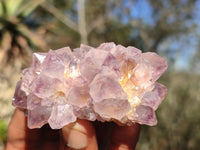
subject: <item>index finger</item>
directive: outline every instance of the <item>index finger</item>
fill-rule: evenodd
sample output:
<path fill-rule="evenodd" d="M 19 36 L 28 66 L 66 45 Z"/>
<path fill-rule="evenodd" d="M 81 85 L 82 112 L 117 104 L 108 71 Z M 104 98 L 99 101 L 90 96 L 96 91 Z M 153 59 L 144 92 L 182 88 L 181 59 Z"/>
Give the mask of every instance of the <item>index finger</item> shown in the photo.
<path fill-rule="evenodd" d="M 14 113 L 8 128 L 8 136 L 7 141 L 6 150 L 17 150 L 36 149 L 40 134 L 39 129 L 28 129 L 27 124 L 27 117 L 25 117 L 23 110 L 17 109 L 16 109 Z"/>
<path fill-rule="evenodd" d="M 140 125 L 136 123 L 134 125 L 130 126 L 118 126 L 116 125 L 113 129 L 111 137 L 111 141 L 108 149 L 111 150 L 135 150 L 136 145 L 139 137 L 140 129 Z"/>

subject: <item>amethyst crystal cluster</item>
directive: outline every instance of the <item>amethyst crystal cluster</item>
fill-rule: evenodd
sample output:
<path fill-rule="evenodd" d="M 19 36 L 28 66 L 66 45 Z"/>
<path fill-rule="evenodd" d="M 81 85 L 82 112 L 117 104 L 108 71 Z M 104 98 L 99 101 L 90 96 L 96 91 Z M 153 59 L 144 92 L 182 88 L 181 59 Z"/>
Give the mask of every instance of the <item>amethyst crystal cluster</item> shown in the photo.
<path fill-rule="evenodd" d="M 28 117 L 28 128 L 39 128 L 48 122 L 52 129 L 58 129 L 70 123 L 75 122 L 77 118 L 90 120 L 91 121 L 97 120 L 102 121 L 113 121 L 119 124 L 123 124 L 130 125 L 136 122 L 142 124 L 151 125 L 156 125 L 157 121 L 155 114 L 155 111 L 167 93 L 166 87 L 156 82 L 156 81 L 166 69 L 167 65 L 166 61 L 155 53 L 147 52 L 148 53 L 143 53 L 135 47 L 125 47 L 111 43 L 102 43 L 99 47 L 95 48 L 86 45 L 82 45 L 72 52 L 69 47 L 62 48 L 55 51 L 51 50 L 47 53 L 34 53 L 31 66 L 23 70 L 21 79 L 17 84 L 13 102 L 12 102 L 14 106 L 25 109 Z"/>

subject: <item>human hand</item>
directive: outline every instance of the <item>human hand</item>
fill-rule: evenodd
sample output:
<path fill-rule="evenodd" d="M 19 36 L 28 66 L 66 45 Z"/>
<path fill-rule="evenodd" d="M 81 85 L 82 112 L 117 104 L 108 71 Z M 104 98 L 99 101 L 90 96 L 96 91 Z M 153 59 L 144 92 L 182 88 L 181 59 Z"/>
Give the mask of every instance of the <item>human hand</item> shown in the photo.
<path fill-rule="evenodd" d="M 39 129 L 29 129 L 27 126 L 27 118 L 22 110 L 16 109 L 9 126 L 8 131 L 8 137 L 7 141 L 6 150 L 58 150 L 56 149 L 63 150 L 74 150 L 78 149 L 85 150 L 98 150 L 98 142 L 100 145 L 101 141 L 97 141 L 97 140 L 105 138 L 104 132 L 105 132 L 104 128 L 100 128 L 98 131 L 98 124 L 96 127 L 96 132 L 92 123 L 86 120 L 78 120 L 74 123 L 71 124 L 64 127 L 60 130 L 52 130 L 48 124 Z M 111 136 L 110 142 L 108 146 L 108 150 L 134 150 L 139 136 L 140 126 L 136 124 L 132 126 L 120 126 L 114 125 Z"/>

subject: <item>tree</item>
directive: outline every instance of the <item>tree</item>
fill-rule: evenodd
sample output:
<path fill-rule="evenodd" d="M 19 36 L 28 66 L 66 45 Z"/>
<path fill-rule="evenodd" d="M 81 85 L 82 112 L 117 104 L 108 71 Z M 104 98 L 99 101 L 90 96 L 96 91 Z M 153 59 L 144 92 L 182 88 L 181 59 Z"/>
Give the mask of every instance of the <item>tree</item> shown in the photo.
<path fill-rule="evenodd" d="M 138 149 L 147 149 L 156 150 L 160 149 L 165 150 L 195 150 L 199 148 L 200 135 L 198 131 L 200 127 L 200 116 L 199 112 L 200 98 L 199 94 L 200 84 L 199 85 L 200 80 L 200 76 L 191 73 L 179 72 L 169 72 L 161 78 L 160 82 L 164 83 L 168 87 L 168 92 L 167 96 L 162 103 L 158 110 L 156 111 L 158 120 L 158 125 L 154 127 L 143 126 L 141 131 L 142 131 L 139 142 Z"/>

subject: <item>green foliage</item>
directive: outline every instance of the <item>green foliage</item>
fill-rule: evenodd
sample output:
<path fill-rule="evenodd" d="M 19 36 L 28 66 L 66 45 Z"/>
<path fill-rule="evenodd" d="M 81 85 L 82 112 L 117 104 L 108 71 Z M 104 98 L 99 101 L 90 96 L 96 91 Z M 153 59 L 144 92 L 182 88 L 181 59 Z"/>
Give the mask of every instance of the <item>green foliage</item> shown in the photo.
<path fill-rule="evenodd" d="M 0 140 L 1 142 L 5 142 L 7 137 L 7 125 L 2 119 L 0 122 Z"/>
<path fill-rule="evenodd" d="M 38 6 L 40 4 L 45 1 L 43 0 L 31 0 L 27 1 L 23 0 L 4 0 L 0 2 L 0 11 L 1 9 L 0 13 L 1 17 L 6 17 L 4 16 L 11 17 L 19 17 L 19 16 L 24 18 L 25 17 L 26 17 L 35 10 Z"/>
<path fill-rule="evenodd" d="M 12 67 L 13 66 L 19 70 L 22 66 L 20 65 L 24 64 L 26 64 L 30 61 L 29 57 L 30 57 L 32 51 L 31 48 L 36 48 L 40 47 L 42 49 L 46 46 L 41 38 L 41 37 L 31 30 L 31 25 L 26 23 L 29 18 L 27 17 L 45 0 L 28 0 L 30 1 L 22 0 L 2 0 L 4 1 L 0 1 L 0 69 L 9 63 Z M 14 65 L 18 64 L 18 66 Z"/>

